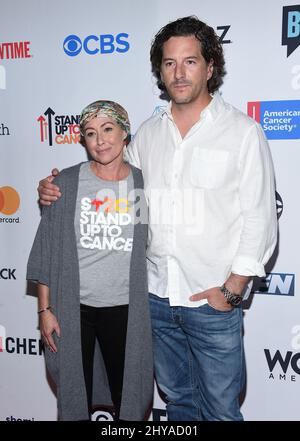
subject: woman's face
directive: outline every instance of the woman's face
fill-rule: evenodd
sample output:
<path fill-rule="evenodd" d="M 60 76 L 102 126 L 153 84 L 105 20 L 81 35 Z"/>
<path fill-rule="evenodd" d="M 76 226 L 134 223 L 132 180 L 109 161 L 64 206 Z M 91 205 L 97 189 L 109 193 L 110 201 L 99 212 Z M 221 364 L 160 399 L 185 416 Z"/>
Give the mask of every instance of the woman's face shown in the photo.
<path fill-rule="evenodd" d="M 123 149 L 127 135 L 127 134 L 114 119 L 107 117 L 96 117 L 86 123 L 83 130 L 85 143 L 88 152 L 94 161 L 102 165 L 120 164 L 123 160 Z"/>

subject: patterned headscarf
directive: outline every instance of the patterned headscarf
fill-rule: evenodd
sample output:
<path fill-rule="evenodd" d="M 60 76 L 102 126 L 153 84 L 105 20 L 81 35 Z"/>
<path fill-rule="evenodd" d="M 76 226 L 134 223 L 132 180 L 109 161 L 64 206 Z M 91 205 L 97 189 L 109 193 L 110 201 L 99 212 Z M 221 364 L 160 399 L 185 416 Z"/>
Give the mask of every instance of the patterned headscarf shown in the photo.
<path fill-rule="evenodd" d="M 109 117 L 115 120 L 124 131 L 129 135 L 130 133 L 130 124 L 128 115 L 125 109 L 121 105 L 117 103 L 112 101 L 103 100 L 99 100 L 90 104 L 83 109 L 80 118 L 80 130 L 82 137 L 84 134 L 84 127 L 86 123 L 94 118 L 99 117 Z"/>

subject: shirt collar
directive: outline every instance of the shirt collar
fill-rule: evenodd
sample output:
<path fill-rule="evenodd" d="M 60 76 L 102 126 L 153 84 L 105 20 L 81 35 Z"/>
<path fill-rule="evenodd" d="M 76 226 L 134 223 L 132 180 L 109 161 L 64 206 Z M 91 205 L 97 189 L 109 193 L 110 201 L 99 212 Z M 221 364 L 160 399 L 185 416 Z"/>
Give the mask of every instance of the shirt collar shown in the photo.
<path fill-rule="evenodd" d="M 215 92 L 213 96 L 211 101 L 206 108 L 204 108 L 200 115 L 200 116 L 199 120 L 208 117 L 212 119 L 212 120 L 216 119 L 219 114 L 224 107 L 225 105 L 224 101 L 219 92 Z M 173 119 L 171 111 L 172 104 L 171 100 L 166 107 L 166 108 L 161 111 L 160 117 L 163 118 L 165 114 L 169 118 Z"/>
<path fill-rule="evenodd" d="M 172 102 L 170 101 L 167 105 L 162 111 L 160 114 L 160 116 L 162 119 L 164 115 L 166 115 L 171 118 L 172 118 L 171 108 L 172 106 Z"/>

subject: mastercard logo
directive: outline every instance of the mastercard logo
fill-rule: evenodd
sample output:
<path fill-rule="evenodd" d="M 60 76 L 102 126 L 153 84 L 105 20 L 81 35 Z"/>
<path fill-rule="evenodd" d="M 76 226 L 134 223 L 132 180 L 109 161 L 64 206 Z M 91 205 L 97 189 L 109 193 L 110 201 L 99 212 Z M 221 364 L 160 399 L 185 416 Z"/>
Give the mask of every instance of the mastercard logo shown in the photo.
<path fill-rule="evenodd" d="M 5 215 L 11 215 L 15 213 L 18 209 L 20 205 L 20 198 L 18 193 L 14 188 L 7 186 L 3 186 L 5 187 L 0 187 L 0 213 L 2 213 Z"/>

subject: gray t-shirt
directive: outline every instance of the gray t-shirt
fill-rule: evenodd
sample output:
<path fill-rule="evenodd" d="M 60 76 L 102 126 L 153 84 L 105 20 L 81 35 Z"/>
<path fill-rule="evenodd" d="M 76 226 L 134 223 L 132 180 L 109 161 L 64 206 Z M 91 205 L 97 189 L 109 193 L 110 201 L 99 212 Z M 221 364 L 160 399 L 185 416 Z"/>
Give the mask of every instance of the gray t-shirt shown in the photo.
<path fill-rule="evenodd" d="M 82 164 L 80 169 L 78 190 L 75 217 L 75 229 L 79 263 L 80 279 L 80 302 L 93 307 L 104 307 L 128 304 L 129 298 L 129 271 L 133 241 L 134 219 L 133 203 L 129 200 L 130 192 L 133 196 L 133 179 L 131 171 L 127 178 L 121 181 L 109 181 L 99 178 L 92 172 L 89 162 Z"/>

